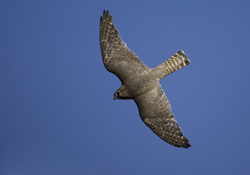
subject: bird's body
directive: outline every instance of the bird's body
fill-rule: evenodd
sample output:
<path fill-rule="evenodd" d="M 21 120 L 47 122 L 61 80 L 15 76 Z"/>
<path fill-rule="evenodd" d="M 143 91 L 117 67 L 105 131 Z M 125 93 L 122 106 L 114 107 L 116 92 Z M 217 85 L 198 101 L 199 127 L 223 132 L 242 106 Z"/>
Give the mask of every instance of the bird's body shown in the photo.
<path fill-rule="evenodd" d="M 136 55 L 133 51 L 130 50 L 122 40 L 118 31 L 113 23 L 112 17 L 109 13 L 104 11 L 100 21 L 100 44 L 103 62 L 107 70 L 113 73 L 121 80 L 122 84 L 120 88 L 114 93 L 114 99 L 133 99 L 138 107 L 140 116 L 143 122 L 156 134 L 165 141 L 174 146 L 187 148 L 191 146 L 188 140 L 184 137 L 180 127 L 178 125 L 171 110 L 170 104 L 159 82 L 159 80 L 173 72 L 184 67 L 190 63 L 187 57 L 183 51 L 179 51 L 176 53 L 166 61 L 153 69 L 148 68 Z"/>

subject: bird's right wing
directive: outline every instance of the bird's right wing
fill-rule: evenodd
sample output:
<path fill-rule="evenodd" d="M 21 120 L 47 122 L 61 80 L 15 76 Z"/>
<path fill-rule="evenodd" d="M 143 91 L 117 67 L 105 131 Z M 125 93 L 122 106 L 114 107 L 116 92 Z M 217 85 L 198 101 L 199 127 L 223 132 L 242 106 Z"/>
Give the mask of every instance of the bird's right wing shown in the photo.
<path fill-rule="evenodd" d="M 186 148 L 191 147 L 191 146 L 188 139 L 183 136 L 182 130 L 177 123 L 177 122 L 174 118 L 174 114 L 172 113 L 170 104 L 163 90 L 160 85 L 159 83 L 158 85 L 155 89 L 134 99 L 137 105 L 139 110 L 140 116 L 144 123 L 158 136 L 163 140 L 172 145 L 178 147 L 182 147 Z"/>
<path fill-rule="evenodd" d="M 149 69 L 136 55 L 133 51 L 130 50 L 120 36 L 119 32 L 116 28 L 113 22 L 112 16 L 110 15 L 108 10 L 103 12 L 103 16 L 100 19 L 100 45 L 103 61 L 104 64 L 107 70 L 113 73 L 118 76 L 121 81 L 132 76 L 140 73 L 145 71 Z"/>

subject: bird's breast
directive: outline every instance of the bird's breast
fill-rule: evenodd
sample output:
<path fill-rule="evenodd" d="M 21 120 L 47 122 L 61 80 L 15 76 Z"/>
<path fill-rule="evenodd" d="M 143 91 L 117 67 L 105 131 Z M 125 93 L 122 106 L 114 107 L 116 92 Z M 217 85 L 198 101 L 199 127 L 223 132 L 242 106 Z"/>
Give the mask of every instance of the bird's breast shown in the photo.
<path fill-rule="evenodd" d="M 132 79 L 131 79 L 127 81 L 126 80 L 126 85 L 130 90 L 131 93 L 134 98 L 135 98 L 142 95 L 147 93 L 151 91 L 157 87 L 157 83 L 159 83 L 155 80 L 148 79 L 147 77 L 141 77 L 139 78 L 140 77 Z"/>

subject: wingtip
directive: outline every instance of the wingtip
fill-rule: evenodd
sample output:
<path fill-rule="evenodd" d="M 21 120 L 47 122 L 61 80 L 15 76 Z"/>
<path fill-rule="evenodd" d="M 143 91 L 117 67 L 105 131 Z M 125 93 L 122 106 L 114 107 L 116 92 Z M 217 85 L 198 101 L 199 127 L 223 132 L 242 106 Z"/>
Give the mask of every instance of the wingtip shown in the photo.
<path fill-rule="evenodd" d="M 103 17 L 105 15 L 109 16 L 109 10 L 103 10 Z"/>
<path fill-rule="evenodd" d="M 101 22 L 106 21 L 106 20 L 111 22 L 112 24 L 113 22 L 112 15 L 110 15 L 109 10 L 103 10 L 103 16 L 101 16 L 100 20 Z"/>
<path fill-rule="evenodd" d="M 182 147 L 187 149 L 192 146 L 188 143 L 186 143 L 182 145 Z"/>
<path fill-rule="evenodd" d="M 173 146 L 180 148 L 185 148 L 187 149 L 192 146 L 188 143 L 190 142 L 183 142 L 185 143 L 177 144 L 170 144 Z"/>
<path fill-rule="evenodd" d="M 188 139 L 185 137 L 184 136 L 182 142 L 181 147 L 186 148 L 192 147 L 191 146 Z"/>

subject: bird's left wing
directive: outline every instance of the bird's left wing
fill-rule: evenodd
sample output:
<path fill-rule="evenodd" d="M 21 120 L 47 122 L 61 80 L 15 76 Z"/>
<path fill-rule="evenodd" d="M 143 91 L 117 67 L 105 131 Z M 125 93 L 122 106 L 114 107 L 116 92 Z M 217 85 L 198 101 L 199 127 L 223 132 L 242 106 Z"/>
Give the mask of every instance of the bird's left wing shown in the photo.
<path fill-rule="evenodd" d="M 109 11 L 105 11 L 104 10 L 103 15 L 100 19 L 100 45 L 103 61 L 104 64 L 107 70 L 113 73 L 118 76 L 118 78 L 122 81 L 130 77 L 141 73 L 149 69 L 136 55 L 133 51 L 130 50 L 120 36 L 119 31 L 118 31 L 113 23 L 113 21 L 112 17 L 109 13 Z"/>

